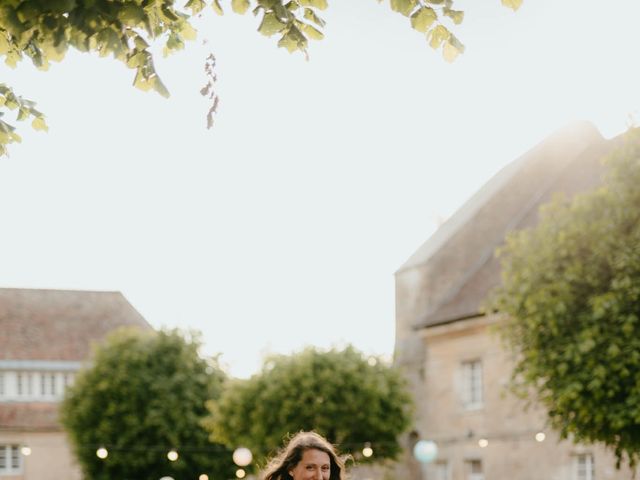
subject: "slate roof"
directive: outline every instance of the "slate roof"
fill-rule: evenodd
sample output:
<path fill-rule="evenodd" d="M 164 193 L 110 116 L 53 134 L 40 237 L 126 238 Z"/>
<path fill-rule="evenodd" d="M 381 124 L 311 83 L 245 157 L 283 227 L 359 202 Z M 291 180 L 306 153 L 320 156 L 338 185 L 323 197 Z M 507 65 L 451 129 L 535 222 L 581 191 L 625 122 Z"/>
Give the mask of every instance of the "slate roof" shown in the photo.
<path fill-rule="evenodd" d="M 548 201 L 556 192 L 564 192 L 567 196 L 596 187 L 603 173 L 602 159 L 611 149 L 616 140 L 605 140 L 591 124 L 581 123 L 566 128 L 554 134 L 500 171 L 472 197 L 400 268 L 396 275 L 401 275 L 405 270 L 418 268 L 431 280 L 425 283 L 430 286 L 428 308 L 413 322 L 416 329 L 448 323 L 479 315 L 481 305 L 490 291 L 500 283 L 500 265 L 495 256 L 495 249 L 502 244 L 508 231 L 534 225 L 537 220 L 539 207 Z"/>
<path fill-rule="evenodd" d="M 150 325 L 132 306 L 120 292 L 20 289 L 0 289 L 0 360 L 46 360 L 83 361 L 89 356 L 93 342 L 100 341 L 111 331 L 118 327 L 127 325 L 150 329 Z"/>

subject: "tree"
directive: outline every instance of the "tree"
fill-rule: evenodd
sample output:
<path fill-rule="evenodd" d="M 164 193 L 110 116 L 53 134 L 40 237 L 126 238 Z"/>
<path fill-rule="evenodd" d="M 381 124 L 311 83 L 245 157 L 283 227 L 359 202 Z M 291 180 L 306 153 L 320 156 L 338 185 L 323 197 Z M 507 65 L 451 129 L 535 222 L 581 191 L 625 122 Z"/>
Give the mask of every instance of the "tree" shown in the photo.
<path fill-rule="evenodd" d="M 79 374 L 74 385 L 66 393 L 60 412 L 62 424 L 68 433 L 76 456 L 87 478 L 94 480 L 121 479 L 155 479 L 169 475 L 175 478 L 197 478 L 205 472 L 212 478 L 230 478 L 233 473 L 231 454 L 223 446 L 209 443 L 207 433 L 199 423 L 207 413 L 205 402 L 220 395 L 225 379 L 215 360 L 205 360 L 198 355 L 199 339 L 186 337 L 176 331 L 146 332 L 125 329 L 116 331 L 96 352 L 91 365 Z M 108 457 L 102 460 L 95 455 L 99 446 L 107 449 Z M 167 452 L 174 448 L 180 457 L 172 463 L 167 457 Z"/>
<path fill-rule="evenodd" d="M 266 361 L 261 372 L 246 380 L 237 380 L 231 383 L 219 399 L 208 404 L 213 415 L 204 423 L 211 432 L 211 439 L 233 448 L 241 445 L 250 448 L 261 461 L 277 450 L 286 436 L 301 430 L 313 430 L 325 436 L 342 451 L 358 457 L 365 444 L 369 443 L 374 453 L 372 460 L 393 458 L 400 450 L 397 438 L 409 425 L 411 400 L 402 377 L 398 372 L 375 357 L 368 359 L 352 347 L 324 352 L 311 348 L 290 356 L 273 356 Z"/>
<path fill-rule="evenodd" d="M 626 459 L 634 466 L 640 455 L 640 191 L 640 129 L 627 132 L 623 144 L 608 159 L 608 172 L 602 187 L 595 191 L 577 196 L 571 203 L 559 197 L 541 210 L 541 219 L 537 227 L 511 234 L 500 254 L 502 258 L 503 283 L 489 304 L 507 316 L 501 333 L 516 359 L 512 385 L 521 393 L 533 390 L 547 411 L 550 424 L 565 438 L 570 437 L 581 442 L 601 442 L 615 451 L 619 464 Z"/>
<path fill-rule="evenodd" d="M 192 17 L 200 14 L 209 6 L 220 15 L 223 11 L 220 0 L 187 0 L 183 7 L 173 0 L 0 0 L 0 57 L 4 57 L 7 65 L 14 67 L 26 56 L 40 69 L 47 70 L 51 61 L 61 62 L 70 46 L 84 52 L 97 52 L 102 56 L 111 55 L 136 71 L 133 85 L 144 90 L 154 90 L 164 96 L 170 95 L 155 71 L 150 45 L 158 38 L 163 42 L 165 55 L 184 48 L 185 42 L 196 38 L 196 32 L 189 21 Z M 261 19 L 257 30 L 267 36 L 277 35 L 279 45 L 291 52 L 300 51 L 306 53 L 309 39 L 319 40 L 323 38 L 324 21 L 318 13 L 328 7 L 327 0 L 230 0 L 232 11 L 243 14 L 250 10 Z M 445 58 L 451 61 L 464 50 L 463 45 L 442 21 L 446 18 L 453 24 L 461 24 L 464 12 L 453 9 L 454 0 L 390 0 L 391 9 L 409 18 L 412 27 L 425 35 L 433 49 L 441 49 Z M 17 120 L 32 119 L 33 128 L 43 130 L 47 129 L 43 114 L 35 109 L 34 103 L 19 96 L 9 86 L 0 83 L 0 108 L 17 111 Z M 0 156 L 6 154 L 6 145 L 21 141 L 13 126 L 0 118 Z M 516 10 L 522 0 L 501 0 L 504 4 Z"/>

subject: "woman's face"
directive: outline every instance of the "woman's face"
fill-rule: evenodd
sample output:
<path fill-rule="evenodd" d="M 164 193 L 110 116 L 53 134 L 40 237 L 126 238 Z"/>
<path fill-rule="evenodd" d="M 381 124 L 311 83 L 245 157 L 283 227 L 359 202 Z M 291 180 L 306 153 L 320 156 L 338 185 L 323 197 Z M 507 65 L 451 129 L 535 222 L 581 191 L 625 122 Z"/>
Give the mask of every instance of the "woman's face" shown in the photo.
<path fill-rule="evenodd" d="M 315 449 L 308 449 L 303 452 L 301 460 L 298 463 L 289 473 L 293 478 L 293 480 L 329 480 L 331 467 L 329 455 L 325 452 Z"/>

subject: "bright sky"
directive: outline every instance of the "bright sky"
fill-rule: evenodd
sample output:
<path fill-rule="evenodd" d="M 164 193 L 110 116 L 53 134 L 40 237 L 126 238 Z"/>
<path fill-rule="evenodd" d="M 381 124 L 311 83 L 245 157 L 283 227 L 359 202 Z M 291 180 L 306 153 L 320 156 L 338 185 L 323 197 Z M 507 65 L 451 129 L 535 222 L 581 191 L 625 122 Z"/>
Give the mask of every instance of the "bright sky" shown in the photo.
<path fill-rule="evenodd" d="M 466 15 L 464 25 L 455 31 L 468 49 L 453 65 L 447 64 L 401 16 L 373 0 L 333 0 L 326 14 L 326 39 L 311 44 L 309 61 L 275 47 L 275 42 L 256 33 L 257 19 L 249 15 L 206 16 L 199 28 L 201 40 L 168 59 L 157 58 L 156 66 L 173 96 L 169 100 L 132 88 L 133 72 L 113 61 L 75 53 L 43 74 L 25 62 L 15 71 L 2 66 L 2 79 L 48 114 L 49 134 L 32 133 L 27 125 L 19 125 L 25 142 L 10 147 L 11 157 L 0 160 L 0 287 L 120 290 L 152 325 L 202 330 L 207 354 L 219 352 L 232 375 L 246 377 L 258 370 L 265 352 L 287 353 L 311 344 L 322 347 L 352 343 L 367 354 L 391 355 L 394 341 L 394 271 L 430 236 L 439 218 L 446 218 L 500 168 L 570 121 L 588 118 L 608 137 L 624 130 L 628 115 L 640 109 L 640 28 L 640 1 L 628 0 L 527 0 L 515 15 L 496 0 L 460 1 Z M 206 100 L 197 93 L 205 81 L 202 65 L 209 51 L 216 53 L 220 106 L 214 130 L 205 130 Z"/>

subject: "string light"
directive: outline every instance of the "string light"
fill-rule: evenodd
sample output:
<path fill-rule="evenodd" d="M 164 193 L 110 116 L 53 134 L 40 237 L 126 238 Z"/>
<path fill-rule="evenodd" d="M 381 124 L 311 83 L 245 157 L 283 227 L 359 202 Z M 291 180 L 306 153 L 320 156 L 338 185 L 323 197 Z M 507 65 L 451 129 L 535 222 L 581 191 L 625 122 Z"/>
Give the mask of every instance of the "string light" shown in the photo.
<path fill-rule="evenodd" d="M 371 444 L 368 442 L 367 442 L 362 450 L 362 452 L 363 456 L 368 458 L 372 456 L 373 454 L 373 449 L 371 448 Z"/>
<path fill-rule="evenodd" d="M 535 436 L 535 440 L 538 442 L 542 442 L 545 440 L 546 436 L 544 432 L 537 432 Z"/>
<path fill-rule="evenodd" d="M 241 479 L 245 477 L 246 473 L 244 469 L 240 468 L 237 470 L 236 471 L 236 477 Z"/>
<path fill-rule="evenodd" d="M 179 454 L 178 453 L 174 448 L 167 453 L 167 457 L 170 461 L 174 462 L 175 461 L 179 458 Z"/>
<path fill-rule="evenodd" d="M 21 452 L 23 456 L 27 456 L 31 455 L 32 451 L 30 447 L 25 445 L 21 447 Z"/>
<path fill-rule="evenodd" d="M 199 479 L 200 480 L 209 480 L 209 476 L 206 474 L 202 474 L 198 477 Z"/>
<path fill-rule="evenodd" d="M 438 452 L 438 447 L 435 442 L 427 440 L 420 440 L 415 444 L 413 449 L 413 453 L 416 459 L 420 462 L 424 464 L 432 462 L 437 456 Z"/>
<path fill-rule="evenodd" d="M 488 446 L 489 445 L 489 441 L 485 438 L 481 438 L 480 440 L 479 438 L 478 444 L 480 448 L 484 448 Z"/>
<path fill-rule="evenodd" d="M 542 441 L 537 439 L 539 438 L 546 439 L 546 435 L 540 430 L 521 430 L 523 431 L 501 432 L 497 432 L 486 435 L 476 436 L 473 431 L 467 431 L 464 435 L 440 436 L 436 436 L 432 437 L 432 440 L 442 447 L 462 443 L 466 444 L 474 438 L 484 439 L 488 442 L 501 442 L 522 441 L 526 440 L 535 441 Z"/>
<path fill-rule="evenodd" d="M 243 447 L 239 447 L 234 451 L 232 456 L 234 463 L 240 467 L 244 467 L 250 464 L 253 458 L 251 451 L 247 448 Z"/>

